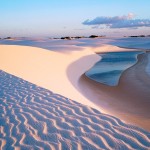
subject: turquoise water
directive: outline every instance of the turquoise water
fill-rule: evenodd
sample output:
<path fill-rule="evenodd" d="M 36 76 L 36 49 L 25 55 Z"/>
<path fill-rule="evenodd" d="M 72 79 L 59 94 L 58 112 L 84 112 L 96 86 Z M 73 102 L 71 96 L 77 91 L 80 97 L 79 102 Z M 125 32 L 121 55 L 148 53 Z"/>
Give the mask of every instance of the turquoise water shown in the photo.
<path fill-rule="evenodd" d="M 131 52 L 111 52 L 100 54 L 98 55 L 102 56 L 102 59 L 93 66 L 90 70 L 85 73 L 86 76 L 95 81 L 101 83 L 111 86 L 113 86 L 117 85 L 120 77 L 124 70 L 125 70 L 133 65 L 137 62 L 137 55 L 143 52 L 139 51 L 133 51 Z"/>

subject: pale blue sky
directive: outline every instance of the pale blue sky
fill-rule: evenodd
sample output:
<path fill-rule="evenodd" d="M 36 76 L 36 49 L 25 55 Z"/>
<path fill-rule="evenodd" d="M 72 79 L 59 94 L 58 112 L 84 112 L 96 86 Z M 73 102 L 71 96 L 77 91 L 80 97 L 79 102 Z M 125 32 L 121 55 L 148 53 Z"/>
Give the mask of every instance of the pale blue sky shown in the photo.
<path fill-rule="evenodd" d="M 96 28 L 93 29 L 92 26 L 81 24 L 88 19 L 92 20 L 98 17 L 110 17 L 127 15 L 131 13 L 135 14 L 135 18 L 142 19 L 150 19 L 149 7 L 150 5 L 150 0 L 143 0 L 145 1 L 139 0 L 0 0 L 0 36 L 47 36 L 51 37 L 68 36 L 85 35 L 85 36 L 93 34 L 106 35 L 116 35 L 137 34 L 150 34 L 150 27 L 144 27 L 136 29 L 124 29 Z"/>

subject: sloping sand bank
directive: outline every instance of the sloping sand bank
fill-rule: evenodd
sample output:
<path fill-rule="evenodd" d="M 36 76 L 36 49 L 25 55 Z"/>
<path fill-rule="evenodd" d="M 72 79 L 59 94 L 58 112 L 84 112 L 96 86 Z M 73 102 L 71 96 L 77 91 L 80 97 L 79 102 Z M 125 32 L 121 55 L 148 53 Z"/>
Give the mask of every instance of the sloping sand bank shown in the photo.
<path fill-rule="evenodd" d="M 83 48 L 81 49 L 76 48 L 76 50 L 71 50 L 72 46 L 70 46 L 70 50 L 61 51 L 61 53 L 39 48 L 24 46 L 16 46 L 4 45 L 0 45 L 0 69 L 17 76 L 22 78 L 28 81 L 62 95 L 77 101 L 83 104 L 86 104 L 92 107 L 96 108 L 100 110 L 100 108 L 98 107 L 92 102 L 83 96 L 78 85 L 78 82 L 79 78 L 86 70 L 94 65 L 96 61 L 97 61 L 101 58 L 93 52 L 87 48 Z M 81 63 L 79 63 L 72 68 L 69 73 L 70 73 L 69 77 L 67 75 L 67 69 L 69 65 L 75 61 L 85 56 L 87 56 L 87 58 Z M 69 79 L 67 78 L 71 78 L 74 83 L 74 85 L 72 85 Z"/>
<path fill-rule="evenodd" d="M 121 118 L 127 122 L 133 123 L 142 127 L 150 131 L 150 115 L 149 111 L 150 105 L 150 89 L 149 91 L 150 83 L 150 78 L 146 72 L 146 67 L 148 64 L 148 60 L 150 53 L 147 53 L 139 55 L 138 59 L 138 63 L 133 66 L 125 71 L 122 75 L 119 82 L 118 86 L 114 87 L 110 87 L 99 83 L 97 83 L 87 78 L 85 75 L 81 77 L 81 82 L 83 86 L 84 83 L 84 87 L 87 86 L 88 91 L 86 95 L 92 91 L 94 96 L 95 94 L 95 103 L 97 103 L 97 105 L 100 105 L 108 111 L 108 113 L 111 113 L 120 118 Z M 105 95 L 105 97 L 101 98 L 101 95 Z"/>

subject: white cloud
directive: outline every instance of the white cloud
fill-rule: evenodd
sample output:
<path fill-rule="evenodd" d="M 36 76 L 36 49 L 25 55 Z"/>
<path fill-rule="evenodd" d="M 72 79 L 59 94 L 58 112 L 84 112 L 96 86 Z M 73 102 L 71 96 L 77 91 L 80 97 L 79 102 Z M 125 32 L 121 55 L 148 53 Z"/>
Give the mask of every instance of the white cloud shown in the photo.
<path fill-rule="evenodd" d="M 135 19 L 135 15 L 132 13 L 128 13 L 130 14 L 122 16 L 108 17 L 103 17 L 105 16 L 99 17 L 94 18 L 96 19 L 90 20 L 89 19 L 84 21 L 83 24 L 86 25 L 92 25 L 97 27 L 100 26 L 104 26 L 105 24 L 105 27 L 112 28 L 131 28 L 146 27 L 150 27 L 150 19 Z"/>

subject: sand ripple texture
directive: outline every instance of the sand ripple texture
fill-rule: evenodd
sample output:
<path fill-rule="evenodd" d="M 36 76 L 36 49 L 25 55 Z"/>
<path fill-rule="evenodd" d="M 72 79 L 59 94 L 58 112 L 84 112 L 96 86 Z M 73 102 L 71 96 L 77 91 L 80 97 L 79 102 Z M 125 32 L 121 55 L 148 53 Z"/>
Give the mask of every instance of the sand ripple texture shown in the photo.
<path fill-rule="evenodd" d="M 150 149 L 150 133 L 142 129 L 135 126 L 123 123 L 122 121 L 114 117 L 104 114 L 103 114 L 96 110 L 71 100 L 62 96 L 40 87 L 30 83 L 24 80 L 9 74 L 3 71 L 0 71 L 0 139 L 0 149 L 4 150 L 21 149 L 36 150 L 40 149 L 47 150 L 51 149 L 72 150 L 80 149 L 87 150 L 103 149 L 108 150 L 112 149 L 116 150 L 123 149 Z"/>

